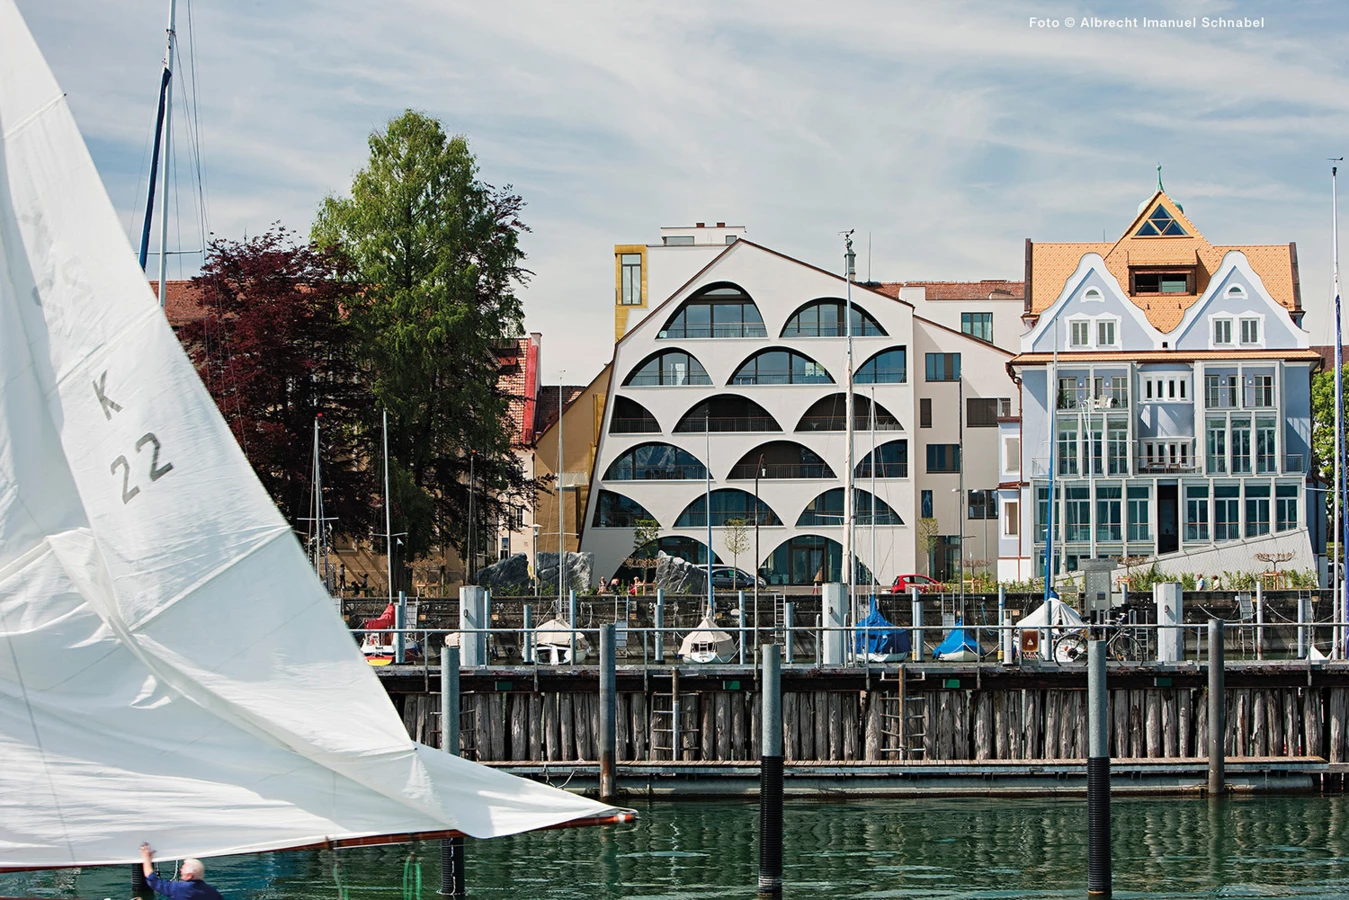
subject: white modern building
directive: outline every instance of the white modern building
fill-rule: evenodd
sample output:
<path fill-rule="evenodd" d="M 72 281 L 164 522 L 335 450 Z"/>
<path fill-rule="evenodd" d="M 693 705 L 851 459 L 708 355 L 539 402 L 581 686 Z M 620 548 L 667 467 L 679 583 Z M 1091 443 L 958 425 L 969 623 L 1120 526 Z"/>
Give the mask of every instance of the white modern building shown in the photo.
<path fill-rule="evenodd" d="M 1021 384 L 1022 420 L 1017 428 L 1007 426 L 1003 441 L 1016 441 L 1021 461 L 1003 460 L 1004 503 L 1017 498 L 1020 522 L 1003 522 L 999 572 L 1005 578 L 1043 575 L 1052 468 L 1055 569 L 1073 572 L 1084 558 L 1156 557 L 1164 572 L 1266 571 L 1276 558 L 1284 568 L 1313 569 L 1324 546 L 1323 506 L 1312 489 L 1310 375 L 1321 364 L 1300 324 L 1302 316 L 1295 245 L 1217 246 L 1210 244 L 1159 185 L 1117 241 L 1096 244 L 1027 244 L 1025 318 L 1031 326 L 1011 367 Z"/>
<path fill-rule="evenodd" d="M 659 245 L 616 245 L 615 347 L 580 546 L 596 554 L 596 574 L 609 578 L 634 552 L 634 523 L 644 519 L 659 523 L 658 549 L 697 562 L 706 561 L 710 494 L 713 553 L 719 561 L 759 572 L 774 585 L 803 585 L 842 579 L 843 500 L 849 453 L 845 440 L 847 357 L 844 309 L 849 287 L 843 277 L 750 242 L 741 227 L 662 229 Z M 856 502 L 855 548 L 864 582 L 873 570 L 884 585 L 898 573 L 925 572 L 952 579 L 964 568 L 990 568 L 998 553 L 999 421 L 1016 420 L 1018 399 L 1007 365 L 1012 353 L 954 328 L 925 319 L 903 300 L 854 284 L 851 290 L 856 431 L 851 453 Z M 727 545 L 729 520 L 751 522 L 749 547 L 737 553 Z M 935 548 L 920 547 L 918 523 L 925 518 L 935 521 Z"/>

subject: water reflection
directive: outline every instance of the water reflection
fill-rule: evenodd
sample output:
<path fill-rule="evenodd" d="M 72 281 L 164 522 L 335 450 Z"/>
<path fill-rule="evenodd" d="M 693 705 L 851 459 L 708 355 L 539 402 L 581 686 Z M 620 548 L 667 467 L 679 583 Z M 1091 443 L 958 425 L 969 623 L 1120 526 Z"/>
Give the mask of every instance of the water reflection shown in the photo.
<path fill-rule="evenodd" d="M 1085 803 L 1080 799 L 983 798 L 831 802 L 789 801 L 785 811 L 787 897 L 1061 898 L 1085 896 Z M 1116 896 L 1162 898 L 1233 896 L 1312 898 L 1349 896 L 1345 797 L 1254 797 L 1218 801 L 1115 797 L 1113 835 Z M 538 833 L 490 842 L 470 842 L 468 873 L 471 896 L 489 898 L 675 898 L 752 896 L 757 872 L 757 806 L 750 801 L 652 803 L 639 808 L 643 819 L 633 826 Z M 210 862 L 209 878 L 232 900 L 316 900 L 336 896 L 333 853 L 307 852 L 238 857 Z M 436 845 L 342 851 L 341 876 L 353 899 L 402 900 L 403 864 L 411 850 L 423 866 L 424 898 L 433 898 L 439 877 Z M 0 876 L 0 896 L 127 897 L 128 871 L 113 869 Z"/>

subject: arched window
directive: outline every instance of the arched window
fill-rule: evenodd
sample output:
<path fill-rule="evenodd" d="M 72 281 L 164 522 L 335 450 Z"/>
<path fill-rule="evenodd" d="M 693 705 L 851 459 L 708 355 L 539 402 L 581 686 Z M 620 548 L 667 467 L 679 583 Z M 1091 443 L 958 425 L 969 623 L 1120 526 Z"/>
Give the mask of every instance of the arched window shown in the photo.
<path fill-rule="evenodd" d="M 733 480 L 753 480 L 757 477 L 765 479 L 833 479 L 835 475 L 831 468 L 818 454 L 801 444 L 791 441 L 773 441 L 759 446 L 745 454 L 731 470 L 728 479 Z"/>
<path fill-rule="evenodd" d="M 756 505 L 754 496 L 744 490 L 727 488 L 711 491 L 712 527 L 724 527 L 729 521 L 739 520 L 749 525 L 754 525 Z M 706 527 L 708 523 L 707 514 L 707 497 L 701 494 L 682 511 L 675 523 L 676 528 Z M 757 504 L 758 524 L 762 526 L 775 526 L 783 524 L 774 511 L 760 499 Z"/>
<path fill-rule="evenodd" d="M 875 354 L 857 369 L 854 380 L 856 384 L 899 384 L 907 382 L 907 355 L 905 347 L 893 347 Z"/>
<path fill-rule="evenodd" d="M 691 408 L 679 421 L 674 428 L 674 433 L 735 432 L 741 433 L 760 432 L 778 432 L 782 430 L 774 418 L 760 405 L 745 397 L 730 394 L 713 396 Z"/>
<path fill-rule="evenodd" d="M 1227 289 L 1226 294 L 1229 298 L 1236 299 L 1245 299 L 1246 295 L 1244 288 L 1238 285 L 1232 285 Z"/>
<path fill-rule="evenodd" d="M 782 337 L 845 337 L 844 314 L 845 301 L 837 298 L 823 298 L 814 300 L 800 308 L 790 317 L 781 334 Z M 852 308 L 852 335 L 856 337 L 887 336 L 885 331 L 874 318 L 854 302 Z"/>
<path fill-rule="evenodd" d="M 659 443 L 647 443 L 634 447 L 614 460 L 605 472 L 604 481 L 658 480 L 682 480 L 705 479 L 708 474 L 703 464 L 687 451 L 669 444 Z"/>
<path fill-rule="evenodd" d="M 655 521 L 654 517 L 639 503 L 624 495 L 612 491 L 601 489 L 598 494 L 596 508 L 592 523 L 594 527 L 612 527 L 633 528 L 641 520 Z"/>
<path fill-rule="evenodd" d="M 1103 301 L 1103 296 L 1101 292 L 1098 288 L 1092 287 L 1085 292 L 1082 299 L 1087 302 L 1092 302 Z"/>
<path fill-rule="evenodd" d="M 906 440 L 896 440 L 881 445 L 873 451 L 878 464 L 875 473 L 875 478 L 908 478 L 908 448 Z M 872 478 L 872 454 L 870 451 L 854 471 L 857 478 Z"/>
<path fill-rule="evenodd" d="M 737 285 L 721 283 L 704 288 L 683 303 L 667 322 L 657 338 L 666 339 L 705 338 L 766 338 L 766 330 L 759 311 L 750 296 Z"/>
<path fill-rule="evenodd" d="M 819 535 L 796 535 L 779 545 L 769 556 L 759 570 L 771 585 L 808 585 L 842 581 L 842 547 L 839 542 Z M 858 584 L 871 583 L 871 573 L 859 559 L 855 559 L 855 579 Z"/>
<path fill-rule="evenodd" d="M 627 397 L 621 396 L 616 398 L 610 423 L 609 434 L 632 434 L 661 433 L 660 425 L 654 416 L 641 404 Z"/>
<path fill-rule="evenodd" d="M 806 356 L 787 349 L 768 349 L 756 353 L 743 362 L 731 379 L 731 384 L 742 385 L 823 384 L 834 382 L 823 366 Z"/>
<path fill-rule="evenodd" d="M 651 355 L 629 374 L 624 382 L 624 386 L 673 386 L 710 385 L 711 381 L 706 371 L 696 358 L 682 350 L 664 350 Z"/>
<path fill-rule="evenodd" d="M 812 405 L 801 418 L 796 428 L 797 432 L 822 431 L 844 431 L 846 427 L 846 394 L 839 393 L 822 398 Z M 858 431 L 869 431 L 872 425 L 871 402 L 869 398 L 854 393 L 854 428 Z M 882 404 L 876 403 L 875 431 L 903 431 L 902 425 Z"/>
<path fill-rule="evenodd" d="M 796 522 L 796 527 L 821 527 L 840 526 L 844 524 L 844 488 L 834 488 L 818 496 L 807 505 Z M 854 524 L 859 525 L 903 525 L 902 521 L 897 513 L 882 500 L 875 498 L 870 492 L 854 487 Z M 873 503 L 875 511 L 875 522 L 872 521 Z"/>

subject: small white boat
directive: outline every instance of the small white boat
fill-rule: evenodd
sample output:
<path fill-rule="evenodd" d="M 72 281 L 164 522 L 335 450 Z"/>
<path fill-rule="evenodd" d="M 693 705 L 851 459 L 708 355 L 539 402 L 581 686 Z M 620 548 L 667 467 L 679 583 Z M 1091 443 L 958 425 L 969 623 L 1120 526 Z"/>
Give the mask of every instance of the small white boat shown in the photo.
<path fill-rule="evenodd" d="M 705 664 L 731 662 L 736 656 L 736 648 L 734 640 L 730 634 L 717 628 L 710 615 L 704 617 L 697 627 L 686 635 L 681 644 L 678 657 L 686 661 Z"/>
<path fill-rule="evenodd" d="M 590 643 L 586 636 L 572 627 L 569 623 L 559 617 L 549 620 L 535 629 L 533 652 L 535 662 L 544 665 L 582 664 L 588 656 Z M 575 640 L 576 654 L 575 660 L 571 659 L 573 635 Z"/>

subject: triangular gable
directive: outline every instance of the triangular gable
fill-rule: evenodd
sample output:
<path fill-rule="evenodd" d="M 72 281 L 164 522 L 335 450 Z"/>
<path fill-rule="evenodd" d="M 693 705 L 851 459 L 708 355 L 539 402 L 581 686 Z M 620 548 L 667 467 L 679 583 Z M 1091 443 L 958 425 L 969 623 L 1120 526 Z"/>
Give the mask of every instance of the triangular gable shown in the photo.
<path fill-rule="evenodd" d="M 1178 204 L 1161 190 L 1157 190 L 1154 194 L 1144 205 L 1136 217 L 1125 230 L 1116 245 L 1133 238 L 1142 237 L 1190 237 L 1206 241 L 1196 227 L 1185 215 Z"/>
<path fill-rule="evenodd" d="M 1076 270 L 1066 281 L 1063 289 L 1053 303 L 1040 313 L 1036 326 L 1023 339 L 1021 352 L 1049 352 L 1034 350 L 1035 346 L 1053 326 L 1054 322 L 1068 304 L 1076 295 L 1091 274 L 1095 273 L 1099 280 L 1117 303 L 1153 341 L 1153 348 L 1128 348 L 1133 349 L 1152 349 L 1159 346 L 1161 334 L 1149 321 L 1144 310 L 1137 306 L 1120 288 L 1118 280 L 1108 269 L 1102 256 L 1096 253 L 1087 253 L 1082 256 Z"/>
<path fill-rule="evenodd" d="M 1201 321 L 1214 299 L 1224 294 L 1230 285 L 1230 274 L 1237 270 L 1265 304 L 1269 306 L 1271 312 L 1280 315 L 1297 341 L 1296 349 L 1307 349 L 1310 345 L 1310 338 L 1306 331 L 1294 324 L 1288 308 L 1274 299 L 1260 277 L 1252 267 L 1245 254 L 1240 251 L 1232 250 L 1226 253 L 1201 296 L 1186 310 L 1181 322 L 1174 331 L 1175 346 L 1179 346 L 1189 335 L 1195 324 Z"/>

